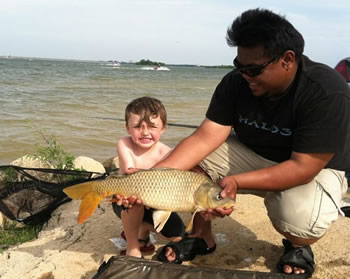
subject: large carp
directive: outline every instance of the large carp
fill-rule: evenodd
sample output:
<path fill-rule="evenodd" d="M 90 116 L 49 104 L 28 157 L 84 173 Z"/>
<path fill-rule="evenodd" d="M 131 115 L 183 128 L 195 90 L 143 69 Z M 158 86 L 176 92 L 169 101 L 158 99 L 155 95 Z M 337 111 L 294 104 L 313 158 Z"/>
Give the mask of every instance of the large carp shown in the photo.
<path fill-rule="evenodd" d="M 121 195 L 127 197 L 134 196 L 143 201 L 143 205 L 156 209 L 153 214 L 154 226 L 158 233 L 163 227 L 172 211 L 183 212 L 194 212 L 192 216 L 191 220 L 186 229 L 187 231 L 191 230 L 194 216 L 198 211 L 220 207 L 227 209 L 234 206 L 235 200 L 228 198 L 223 199 L 220 195 L 222 188 L 213 182 L 206 176 L 196 172 L 173 169 L 151 169 L 136 172 L 129 175 L 116 175 L 110 176 L 103 180 L 92 181 L 79 184 L 68 187 L 63 190 L 70 198 L 83 200 L 81 201 L 78 219 L 78 223 L 82 223 L 91 216 L 103 198 L 114 195 Z"/>

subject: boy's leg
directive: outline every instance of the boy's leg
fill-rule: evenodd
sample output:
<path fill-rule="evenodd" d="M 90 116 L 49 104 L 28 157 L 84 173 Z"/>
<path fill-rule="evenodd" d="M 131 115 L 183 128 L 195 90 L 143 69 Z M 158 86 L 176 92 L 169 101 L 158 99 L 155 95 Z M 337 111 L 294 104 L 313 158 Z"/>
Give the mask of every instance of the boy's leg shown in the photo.
<path fill-rule="evenodd" d="M 153 230 L 153 222 L 152 215 L 153 209 L 148 209 L 144 208 L 144 212 L 143 216 L 142 225 L 139 234 L 139 239 L 145 239 L 149 237 L 149 232 Z M 121 219 L 122 217 L 121 218 L 122 213 L 124 210 L 123 206 L 120 206 L 113 202 L 112 205 L 113 210 L 116 215 Z"/>
<path fill-rule="evenodd" d="M 140 250 L 139 237 L 139 231 L 141 227 L 144 213 L 144 206 L 136 205 L 130 209 L 121 211 L 121 217 L 125 234 L 127 241 L 127 248 L 126 255 L 131 256 L 138 257 L 142 257 L 142 254 Z"/>
<path fill-rule="evenodd" d="M 144 239 L 139 237 L 139 234 L 144 232 L 141 229 L 143 222 L 144 214 L 145 210 L 144 206 L 136 205 L 130 209 L 124 210 L 122 206 L 118 206 L 116 203 L 112 203 L 113 210 L 118 217 L 122 220 L 125 236 L 127 240 L 127 246 L 126 255 L 138 257 L 143 256 L 140 250 L 140 246 L 139 239 Z M 148 245 L 145 242 L 144 245 Z"/>

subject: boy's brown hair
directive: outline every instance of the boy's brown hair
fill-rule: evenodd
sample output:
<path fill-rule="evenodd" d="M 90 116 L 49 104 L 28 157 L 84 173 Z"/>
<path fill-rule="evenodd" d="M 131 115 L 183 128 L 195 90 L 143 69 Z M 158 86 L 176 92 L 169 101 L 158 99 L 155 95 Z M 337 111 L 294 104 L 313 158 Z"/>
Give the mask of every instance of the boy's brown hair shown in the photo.
<path fill-rule="evenodd" d="M 165 127 L 167 122 L 167 114 L 164 106 L 161 101 L 152 97 L 145 96 L 140 98 L 135 99 L 128 104 L 125 111 L 125 118 L 126 124 L 127 124 L 130 117 L 130 114 L 133 113 L 140 116 L 140 120 L 139 124 L 144 121 L 149 125 L 152 125 L 151 121 L 151 117 L 152 118 L 160 116 L 160 118 L 163 124 L 163 127 Z"/>

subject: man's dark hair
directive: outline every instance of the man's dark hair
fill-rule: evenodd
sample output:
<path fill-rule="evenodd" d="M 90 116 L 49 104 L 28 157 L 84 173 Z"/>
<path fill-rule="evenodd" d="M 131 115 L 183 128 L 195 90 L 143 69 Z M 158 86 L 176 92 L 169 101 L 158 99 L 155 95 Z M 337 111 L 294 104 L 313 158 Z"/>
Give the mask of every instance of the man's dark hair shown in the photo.
<path fill-rule="evenodd" d="M 293 25 L 282 16 L 276 14 L 269 10 L 263 9 L 252 9 L 244 12 L 233 21 L 232 25 L 228 29 L 226 39 L 229 46 L 239 46 L 248 48 L 261 46 L 264 48 L 264 52 L 267 57 L 279 59 L 288 50 L 292 50 L 295 54 L 297 60 L 299 60 L 304 50 L 304 40 L 301 34 L 295 29 Z"/>

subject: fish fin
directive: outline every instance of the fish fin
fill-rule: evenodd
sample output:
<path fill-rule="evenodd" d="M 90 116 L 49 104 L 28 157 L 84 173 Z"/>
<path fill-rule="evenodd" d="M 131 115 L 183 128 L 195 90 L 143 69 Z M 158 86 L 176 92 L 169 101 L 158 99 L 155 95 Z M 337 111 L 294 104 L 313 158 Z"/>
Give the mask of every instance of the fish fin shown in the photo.
<path fill-rule="evenodd" d="M 78 184 L 68 187 L 64 188 L 63 191 L 68 196 L 72 199 L 82 199 L 89 193 L 93 191 L 93 186 L 95 182 L 93 181 L 89 181 L 91 182 L 86 182 Z"/>
<path fill-rule="evenodd" d="M 197 208 L 194 213 L 193 213 L 191 218 L 187 226 L 186 227 L 185 232 L 190 232 L 192 230 L 193 226 L 193 221 L 196 214 L 198 212 L 204 209 L 198 208 Z"/>
<path fill-rule="evenodd" d="M 93 191 L 95 181 L 92 181 L 83 183 L 71 186 L 64 189 L 63 190 L 70 198 L 75 199 L 81 199 L 82 201 L 80 205 L 80 207 L 78 219 L 78 223 L 82 224 L 85 220 L 91 216 L 97 207 L 100 202 L 101 202 L 103 198 L 104 197 Z"/>
<path fill-rule="evenodd" d="M 95 192 L 92 191 L 86 195 L 83 199 L 80 205 L 80 207 L 78 219 L 78 223 L 81 224 L 87 219 L 91 216 L 96 209 L 98 205 L 103 199 L 103 197 Z"/>
<path fill-rule="evenodd" d="M 170 216 L 172 212 L 170 211 L 155 210 L 152 215 L 153 219 L 154 226 L 155 230 L 159 233 L 163 228 Z"/>

